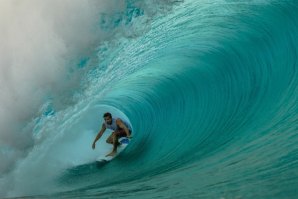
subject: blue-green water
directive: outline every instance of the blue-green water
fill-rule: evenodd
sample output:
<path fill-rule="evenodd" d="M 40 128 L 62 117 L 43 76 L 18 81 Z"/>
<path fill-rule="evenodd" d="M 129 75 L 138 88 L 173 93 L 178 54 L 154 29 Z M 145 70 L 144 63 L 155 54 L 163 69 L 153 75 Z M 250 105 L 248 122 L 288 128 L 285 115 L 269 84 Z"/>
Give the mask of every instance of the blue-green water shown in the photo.
<path fill-rule="evenodd" d="M 138 1 L 129 1 L 124 15 L 107 16 L 106 20 L 99 23 L 106 32 L 113 31 L 118 28 L 120 23 L 126 27 L 126 31 L 134 28 L 133 35 L 116 37 L 111 41 L 99 45 L 96 51 L 90 57 L 82 59 L 77 70 L 86 70 L 79 86 L 71 89 L 76 100 L 64 107 L 56 110 L 54 105 L 48 105 L 43 115 L 34 120 L 35 145 L 17 165 L 11 173 L 13 184 L 3 196 L 9 197 L 28 196 L 43 198 L 298 198 L 298 109 L 297 105 L 298 93 L 298 1 L 253 0 L 249 1 L 219 0 L 209 1 L 187 0 L 179 2 L 168 1 L 162 3 L 147 1 L 154 8 L 146 9 L 138 8 Z M 103 166 L 92 163 L 104 145 L 104 139 L 97 144 L 97 152 L 91 149 L 92 142 L 101 125 L 102 115 L 105 111 L 127 118 L 133 126 L 134 136 L 131 144 L 118 158 Z"/>

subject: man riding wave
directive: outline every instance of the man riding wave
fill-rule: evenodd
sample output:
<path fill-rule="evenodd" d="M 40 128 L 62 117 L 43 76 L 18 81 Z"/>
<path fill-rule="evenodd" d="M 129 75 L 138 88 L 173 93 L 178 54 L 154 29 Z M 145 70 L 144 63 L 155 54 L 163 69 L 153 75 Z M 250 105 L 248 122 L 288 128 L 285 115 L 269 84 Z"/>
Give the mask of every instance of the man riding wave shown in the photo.
<path fill-rule="evenodd" d="M 112 118 L 112 117 L 111 113 L 108 112 L 103 115 L 104 121 L 104 122 L 101 129 L 97 135 L 92 145 L 92 148 L 95 149 L 95 144 L 97 140 L 99 140 L 107 128 L 108 129 L 113 130 L 112 134 L 107 138 L 106 142 L 110 144 L 113 144 L 113 151 L 106 155 L 107 156 L 114 156 L 117 152 L 117 148 L 120 144 L 118 140 L 119 138 L 124 137 L 131 138 L 131 135 L 132 131 L 130 125 L 125 121 L 119 118 Z"/>

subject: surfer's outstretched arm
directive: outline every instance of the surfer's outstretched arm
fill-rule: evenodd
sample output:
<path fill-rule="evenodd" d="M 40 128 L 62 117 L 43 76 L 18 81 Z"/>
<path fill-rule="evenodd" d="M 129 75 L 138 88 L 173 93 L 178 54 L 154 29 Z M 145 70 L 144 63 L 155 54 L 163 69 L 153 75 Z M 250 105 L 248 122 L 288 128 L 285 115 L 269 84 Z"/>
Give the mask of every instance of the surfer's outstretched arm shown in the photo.
<path fill-rule="evenodd" d="M 100 139 L 100 138 L 103 134 L 106 129 L 106 128 L 105 124 L 102 124 L 102 128 L 101 129 L 97 135 L 92 145 L 92 148 L 95 149 L 95 144 L 98 139 Z"/>

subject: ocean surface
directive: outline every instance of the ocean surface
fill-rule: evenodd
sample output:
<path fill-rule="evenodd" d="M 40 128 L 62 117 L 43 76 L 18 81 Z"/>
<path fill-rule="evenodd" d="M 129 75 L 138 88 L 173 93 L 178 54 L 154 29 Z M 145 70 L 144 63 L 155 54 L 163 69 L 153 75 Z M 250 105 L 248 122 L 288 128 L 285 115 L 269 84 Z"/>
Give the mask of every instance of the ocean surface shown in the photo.
<path fill-rule="evenodd" d="M 91 2 L 65 1 L 62 8 L 57 1 L 44 3 L 32 1 L 28 4 L 12 2 L 5 9 L 16 13 L 14 17 L 8 18 L 10 11 L 1 15 L 1 37 L 4 44 L 1 48 L 1 86 L 0 173 L 0 198 L 123 198 L 127 199 L 166 198 L 216 198 L 220 199 L 237 198 L 298 198 L 298 2 L 294 0 L 169 0 L 165 1 L 147 0 L 127 0 L 123 1 L 103 1 L 95 6 Z M 104 140 L 111 132 L 107 131 L 92 150 L 92 143 L 102 124 L 104 112 L 111 112 L 113 116 L 125 119 L 133 126 L 133 137 L 130 145 L 114 160 L 106 164 L 97 164 L 94 159 L 112 149 Z"/>

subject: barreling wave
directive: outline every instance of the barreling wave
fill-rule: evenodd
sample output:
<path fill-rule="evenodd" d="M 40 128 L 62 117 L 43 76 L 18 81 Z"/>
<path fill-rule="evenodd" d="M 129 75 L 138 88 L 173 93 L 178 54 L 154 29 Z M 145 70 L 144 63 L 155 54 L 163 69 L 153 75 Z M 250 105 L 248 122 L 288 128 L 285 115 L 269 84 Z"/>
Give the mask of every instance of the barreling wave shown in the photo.
<path fill-rule="evenodd" d="M 298 27 L 297 3 L 293 1 L 217 1 L 209 2 L 188 0 L 175 5 L 163 15 L 154 15 L 150 20 L 150 28 L 133 38 L 122 38 L 98 47 L 98 55 L 104 59 L 84 77 L 83 85 L 85 89 L 78 103 L 62 112 L 51 115 L 51 121 L 45 120 L 47 131 L 55 134 L 48 138 L 31 153 L 19 168 L 33 168 L 28 162 L 37 161 L 37 168 L 48 160 L 46 168 L 53 170 L 50 188 L 41 192 L 58 197 L 93 197 L 108 198 L 112 197 L 137 198 L 221 198 L 294 198 L 298 196 L 296 189 L 298 184 L 298 147 L 297 143 L 298 117 L 297 113 L 298 85 L 297 67 Z M 96 156 L 91 151 L 92 140 L 100 126 L 101 114 L 106 111 L 127 118 L 133 126 L 133 140 L 126 150 L 116 159 L 100 168 L 89 161 Z M 32 177 L 21 174 L 24 179 L 20 184 Z M 29 185 L 18 192 L 25 192 L 33 185 Z M 144 10 L 136 12 L 141 16 L 146 14 Z M 41 182 L 49 182 L 49 178 L 45 177 Z M 39 127 L 39 131 L 45 132 L 45 127 Z"/>

